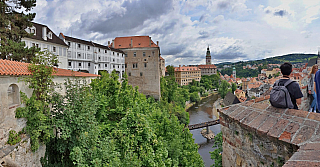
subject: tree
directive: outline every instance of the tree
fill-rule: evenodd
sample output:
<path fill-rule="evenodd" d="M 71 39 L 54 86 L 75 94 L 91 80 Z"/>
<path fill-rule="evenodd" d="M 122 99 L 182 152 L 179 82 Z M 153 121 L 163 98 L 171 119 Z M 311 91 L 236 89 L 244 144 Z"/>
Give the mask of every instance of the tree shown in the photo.
<path fill-rule="evenodd" d="M 21 42 L 21 38 L 30 36 L 25 30 L 27 27 L 31 27 L 32 25 L 31 21 L 35 18 L 35 13 L 30 13 L 26 14 L 22 12 L 17 12 L 23 10 L 28 13 L 32 8 L 36 6 L 36 0 L 18 0 L 14 1 L 6 0 L 2 0 L 0 3 L 0 58 L 3 59 L 24 60 L 30 63 L 32 59 L 31 57 L 39 50 L 35 48 L 30 48 L 32 49 L 25 48 L 25 43 Z M 11 3 L 14 6 L 10 6 Z"/>
<path fill-rule="evenodd" d="M 222 133 L 221 132 L 217 134 L 214 138 L 214 143 L 213 148 L 215 148 L 215 150 L 211 152 L 209 152 L 211 155 L 211 159 L 212 159 L 216 162 L 210 167 L 222 167 L 222 155 L 223 149 L 222 145 L 223 141 L 222 137 Z"/>
<path fill-rule="evenodd" d="M 168 71 L 169 76 L 174 76 L 174 72 L 175 70 L 174 66 L 169 65 L 166 67 L 167 73 Z"/>
<path fill-rule="evenodd" d="M 31 150 L 35 151 L 40 147 L 40 143 L 44 143 L 48 142 L 53 135 L 53 124 L 51 118 L 51 109 L 53 86 L 54 86 L 52 73 L 53 75 L 54 71 L 53 66 L 58 63 L 57 56 L 47 51 L 41 52 L 34 57 L 31 64 L 28 67 L 29 71 L 33 74 L 23 80 L 29 85 L 29 88 L 33 90 L 32 96 L 29 98 L 21 91 L 21 96 L 22 102 L 27 106 L 21 107 L 16 110 L 16 118 L 27 118 L 27 122 L 26 131 L 30 135 L 31 141 Z"/>
<path fill-rule="evenodd" d="M 228 89 L 230 85 L 227 81 L 223 80 L 222 80 L 220 85 L 218 91 L 221 97 L 224 98 L 228 91 Z"/>
<path fill-rule="evenodd" d="M 237 85 L 234 83 L 233 82 L 231 86 L 232 88 L 232 93 L 237 89 Z"/>
<path fill-rule="evenodd" d="M 194 92 L 190 94 L 190 101 L 193 102 L 199 102 L 200 100 L 200 98 L 198 92 Z"/>

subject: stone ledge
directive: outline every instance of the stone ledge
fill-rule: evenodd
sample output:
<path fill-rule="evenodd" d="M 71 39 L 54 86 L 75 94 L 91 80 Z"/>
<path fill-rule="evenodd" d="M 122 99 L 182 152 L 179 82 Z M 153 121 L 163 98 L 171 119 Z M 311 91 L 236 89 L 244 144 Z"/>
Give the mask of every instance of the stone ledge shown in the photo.
<path fill-rule="evenodd" d="M 8 155 L 23 142 L 24 142 L 30 138 L 26 136 L 22 138 L 20 142 L 14 145 L 11 145 L 13 146 L 7 144 L 1 148 L 0 149 L 0 159 L 1 159 L 7 156 Z"/>
<path fill-rule="evenodd" d="M 219 110 L 221 118 L 228 119 L 232 119 L 229 121 L 223 121 L 222 126 L 229 127 L 229 124 L 232 120 L 239 123 L 241 127 L 254 132 L 259 135 L 265 135 L 269 138 L 273 138 L 275 140 L 282 141 L 300 147 L 298 151 L 294 153 L 292 157 L 290 157 L 285 165 L 286 167 L 291 166 L 320 166 L 320 114 L 316 113 L 311 113 L 302 110 L 288 109 L 282 109 L 271 106 L 268 100 L 271 97 L 261 97 L 257 99 L 230 106 L 227 108 L 223 108 Z M 223 140 L 233 146 L 236 144 L 226 139 Z"/>

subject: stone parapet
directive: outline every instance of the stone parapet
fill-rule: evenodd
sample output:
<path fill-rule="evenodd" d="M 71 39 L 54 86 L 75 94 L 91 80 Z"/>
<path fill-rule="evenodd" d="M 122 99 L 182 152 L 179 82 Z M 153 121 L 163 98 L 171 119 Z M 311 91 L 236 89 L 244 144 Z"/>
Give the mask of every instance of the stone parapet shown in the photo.
<path fill-rule="evenodd" d="M 269 96 L 226 107 L 219 110 L 220 118 L 221 130 L 223 134 L 223 166 L 287 166 L 320 166 L 320 131 L 319 127 L 320 121 L 320 114 L 307 112 L 302 110 L 286 109 L 276 108 L 270 105 L 269 100 Z"/>

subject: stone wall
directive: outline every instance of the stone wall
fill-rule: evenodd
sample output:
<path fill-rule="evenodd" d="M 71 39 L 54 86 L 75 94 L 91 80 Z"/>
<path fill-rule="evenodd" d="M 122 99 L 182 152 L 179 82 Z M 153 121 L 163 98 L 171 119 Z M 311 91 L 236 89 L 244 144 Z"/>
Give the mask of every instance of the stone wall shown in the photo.
<path fill-rule="evenodd" d="M 242 166 L 250 166 L 254 167 L 259 166 L 267 167 L 274 166 L 315 166 L 320 165 L 320 131 L 319 127 L 320 123 L 320 114 L 316 113 L 311 113 L 301 110 L 275 108 L 270 105 L 269 100 L 269 96 L 223 108 L 219 110 L 220 114 L 220 118 L 221 130 L 223 134 L 223 166 L 227 167 L 231 166 L 235 167 Z"/>

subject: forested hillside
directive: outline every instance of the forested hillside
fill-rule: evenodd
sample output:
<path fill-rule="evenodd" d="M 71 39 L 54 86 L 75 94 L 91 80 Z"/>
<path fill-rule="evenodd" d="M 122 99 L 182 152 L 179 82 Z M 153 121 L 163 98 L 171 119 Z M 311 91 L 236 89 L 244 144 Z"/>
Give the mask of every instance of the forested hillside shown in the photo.
<path fill-rule="evenodd" d="M 293 64 L 300 63 L 307 63 L 309 59 L 317 57 L 317 55 L 315 54 L 287 54 L 289 55 L 278 56 L 264 59 L 260 60 L 248 61 L 244 62 L 242 61 L 234 63 L 226 62 L 227 63 L 222 63 L 215 65 L 219 68 L 223 68 L 224 65 L 230 65 L 231 67 L 220 70 L 221 74 L 223 75 L 228 74 L 226 75 L 230 75 L 232 74 L 232 66 L 235 66 L 237 78 L 248 77 L 256 77 L 261 73 L 261 69 L 266 69 L 268 64 L 281 64 L 284 62 L 289 62 Z M 247 64 L 254 65 L 263 64 L 263 66 L 260 66 L 256 69 L 243 69 L 243 66 L 246 66 Z"/>

